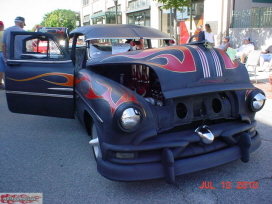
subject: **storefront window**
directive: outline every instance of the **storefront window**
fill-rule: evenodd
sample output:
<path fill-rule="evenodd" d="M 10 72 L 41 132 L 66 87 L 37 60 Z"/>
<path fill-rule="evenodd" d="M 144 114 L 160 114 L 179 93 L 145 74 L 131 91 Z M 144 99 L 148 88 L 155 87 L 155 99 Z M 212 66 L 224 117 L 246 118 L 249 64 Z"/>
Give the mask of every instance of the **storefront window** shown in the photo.
<path fill-rule="evenodd" d="M 128 14 L 128 21 L 127 23 L 129 24 L 145 26 L 150 26 L 150 10 L 146 10 L 144 11 L 136 12 Z"/>
<path fill-rule="evenodd" d="M 136 0 L 128 2 L 129 11 L 130 10 L 137 9 L 143 7 L 150 6 L 150 0 Z"/>
<path fill-rule="evenodd" d="M 196 14 L 196 7 L 195 9 L 196 5 L 197 4 L 192 4 L 192 7 L 188 7 L 187 8 L 187 15 L 190 16 L 191 8 L 192 8 L 192 15 L 195 16 Z"/>
<path fill-rule="evenodd" d="M 104 20 L 105 16 L 101 16 L 102 17 L 93 18 L 92 20 L 94 25 L 95 24 L 104 24 L 103 18 Z"/>
<path fill-rule="evenodd" d="M 113 10 L 114 7 L 112 7 L 107 10 L 109 11 L 103 12 L 101 11 L 96 13 L 93 15 L 92 16 L 92 23 L 95 24 L 115 24 L 116 22 L 116 13 L 115 9 Z M 118 24 L 122 24 L 122 13 L 117 9 Z M 118 7 L 120 11 L 120 4 Z"/>
<path fill-rule="evenodd" d="M 161 9 L 161 30 L 166 33 L 173 38 L 174 37 L 176 37 L 176 41 L 180 44 L 182 44 L 186 43 L 191 34 L 193 34 L 196 29 L 198 26 L 203 25 L 203 21 L 204 3 L 202 2 L 197 2 L 199 3 L 194 3 L 192 6 L 192 17 L 193 21 L 192 24 L 192 28 L 190 28 L 190 7 L 184 7 L 178 11 L 177 12 L 176 14 L 177 18 L 177 30 L 175 30 L 174 25 L 174 11 L 170 9 L 166 10 L 165 9 Z M 190 33 L 190 30 L 194 31 Z"/>
<path fill-rule="evenodd" d="M 85 26 L 86 25 L 90 25 L 90 15 L 85 15 L 83 19 L 83 25 Z"/>
<path fill-rule="evenodd" d="M 115 24 L 116 22 L 116 8 L 115 6 L 113 7 L 108 8 L 108 11 L 106 13 L 106 24 Z M 122 15 L 120 11 L 121 11 L 121 5 L 118 5 L 117 8 L 117 12 L 118 24 L 122 24 Z"/>
<path fill-rule="evenodd" d="M 128 24 L 135 24 L 134 20 L 134 16 L 133 15 L 129 15 L 127 19 L 128 19 Z"/>
<path fill-rule="evenodd" d="M 166 10 L 162 9 L 161 12 L 161 28 L 162 32 L 166 33 L 170 36 L 172 37 L 173 33 L 173 23 L 172 18 L 173 18 L 171 14 L 170 10 Z"/>

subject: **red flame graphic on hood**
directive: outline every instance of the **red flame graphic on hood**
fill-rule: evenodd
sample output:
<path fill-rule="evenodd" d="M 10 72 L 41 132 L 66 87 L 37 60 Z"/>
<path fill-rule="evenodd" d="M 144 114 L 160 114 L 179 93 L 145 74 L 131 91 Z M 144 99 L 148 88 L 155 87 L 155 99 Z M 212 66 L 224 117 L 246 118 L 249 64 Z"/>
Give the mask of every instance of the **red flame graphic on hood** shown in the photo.
<path fill-rule="evenodd" d="M 124 57 L 132 59 L 143 59 L 148 57 L 156 53 L 158 53 L 158 54 L 158 55 L 146 61 L 147 64 L 154 65 L 162 68 L 165 69 L 176 72 L 194 72 L 196 71 L 196 67 L 194 58 L 190 50 L 186 47 L 178 46 L 174 46 L 176 47 L 166 47 L 154 50 L 151 49 L 145 50 L 137 54 L 133 55 L 123 54 L 109 57 L 102 60 L 101 61 L 101 62 L 110 58 L 119 57 Z M 171 50 L 175 50 L 180 51 L 183 53 L 183 57 L 182 61 L 178 59 L 175 55 L 166 53 L 162 54 L 159 54 L 161 51 L 168 51 Z M 164 58 L 167 60 L 165 64 L 160 64 L 156 62 L 152 62 L 152 60 L 156 59 L 160 59 L 158 58 Z"/>
<path fill-rule="evenodd" d="M 92 81 L 91 77 L 87 74 L 86 73 L 82 73 L 82 77 L 76 79 L 76 84 L 78 84 L 83 81 L 89 82 L 88 83 L 88 92 L 83 94 L 85 95 L 84 96 L 89 99 L 103 99 L 107 101 L 109 103 L 111 110 L 112 115 L 113 115 L 117 108 L 122 104 L 126 102 L 132 101 L 133 102 L 138 103 L 134 95 L 130 93 L 124 89 L 120 87 L 118 88 L 122 89 L 123 95 L 116 101 L 118 102 L 114 102 L 112 98 L 112 94 L 114 90 L 109 85 L 100 83 L 101 82 L 95 81 L 95 82 L 102 86 L 106 87 L 107 89 L 103 94 L 99 95 L 94 92 L 92 85 Z"/>
<path fill-rule="evenodd" d="M 159 65 L 154 63 L 150 63 L 148 64 L 153 64 L 160 67 L 171 71 L 178 72 L 195 72 L 196 70 L 196 68 L 193 57 L 189 55 L 186 55 L 186 58 L 190 58 L 189 59 L 181 61 L 175 56 L 171 54 L 163 54 L 155 57 L 148 61 L 154 60 L 152 59 L 165 58 L 167 61 L 168 62 L 164 65 Z"/>

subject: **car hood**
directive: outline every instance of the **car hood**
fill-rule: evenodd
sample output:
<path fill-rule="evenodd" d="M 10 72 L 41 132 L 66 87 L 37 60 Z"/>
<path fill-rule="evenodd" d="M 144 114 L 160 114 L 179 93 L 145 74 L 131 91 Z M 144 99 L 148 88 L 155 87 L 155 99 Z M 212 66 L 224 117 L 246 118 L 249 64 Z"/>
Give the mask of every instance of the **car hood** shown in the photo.
<path fill-rule="evenodd" d="M 209 49 L 205 47 L 203 43 L 197 44 L 191 44 L 158 48 L 124 53 L 103 58 L 92 59 L 87 62 L 87 66 L 94 66 L 106 64 L 143 64 L 148 66 L 155 71 L 159 79 L 165 98 L 172 98 L 189 95 L 232 90 L 246 90 L 255 88 L 250 82 L 248 72 L 244 65 L 236 61 L 232 61 L 224 51 L 219 49 Z"/>

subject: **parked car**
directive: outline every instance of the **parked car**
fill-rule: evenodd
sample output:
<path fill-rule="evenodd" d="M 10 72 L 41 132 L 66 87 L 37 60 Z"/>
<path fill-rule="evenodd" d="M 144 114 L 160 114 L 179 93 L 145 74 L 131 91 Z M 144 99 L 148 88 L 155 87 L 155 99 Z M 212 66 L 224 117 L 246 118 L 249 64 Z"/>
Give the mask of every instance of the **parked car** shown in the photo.
<path fill-rule="evenodd" d="M 261 139 L 256 127 L 255 113 L 263 108 L 265 101 L 265 95 L 263 91 L 254 87 L 250 82 L 247 70 L 244 65 L 236 61 L 232 61 L 224 51 L 215 48 L 211 48 L 202 42 L 193 42 L 188 44 L 172 46 L 170 37 L 156 29 L 132 25 L 92 25 L 78 28 L 70 33 L 70 50 L 65 50 L 51 34 L 36 32 L 16 32 L 12 33 L 10 50 L 6 73 L 6 96 L 10 112 L 69 118 L 78 117 L 91 137 L 90 143 L 93 148 L 99 173 L 109 179 L 121 181 L 134 181 L 161 178 L 166 178 L 167 182 L 171 183 L 175 181 L 175 176 L 197 171 L 220 165 L 240 158 L 243 162 L 248 162 L 251 153 L 255 151 L 261 144 Z M 47 46 L 53 45 L 57 48 L 54 53 L 50 53 L 50 46 L 45 54 L 28 52 L 26 48 L 28 42 L 38 39 L 48 40 Z M 23 52 L 20 58 L 14 58 L 14 39 L 15 35 L 25 35 L 23 42 Z M 160 39 L 162 47 L 153 48 L 151 43 Z M 84 37 L 86 44 L 78 43 Z"/>

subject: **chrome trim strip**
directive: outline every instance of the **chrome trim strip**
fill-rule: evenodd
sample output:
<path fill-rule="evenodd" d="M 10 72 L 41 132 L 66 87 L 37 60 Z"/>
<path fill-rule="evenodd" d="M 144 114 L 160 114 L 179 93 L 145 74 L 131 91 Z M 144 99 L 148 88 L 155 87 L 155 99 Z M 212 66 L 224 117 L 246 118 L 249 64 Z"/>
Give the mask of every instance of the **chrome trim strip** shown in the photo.
<path fill-rule="evenodd" d="M 36 60 L 38 61 L 34 60 L 8 60 L 7 63 L 11 62 L 15 62 L 22 63 L 22 62 L 25 63 L 43 63 L 50 64 L 48 63 L 55 64 L 68 63 L 72 62 L 72 60 L 56 61 L 44 61 Z"/>
<path fill-rule="evenodd" d="M 73 88 L 47 88 L 50 90 L 62 91 L 73 92 Z"/>
<path fill-rule="evenodd" d="M 73 98 L 73 95 L 68 95 L 54 94 L 40 93 L 30 92 L 14 91 L 10 91 L 6 90 L 6 93 L 11 94 L 27 95 L 38 96 L 52 97 L 65 98 Z"/>
<path fill-rule="evenodd" d="M 83 101 L 91 110 L 95 115 L 98 120 L 103 123 L 103 121 L 99 116 L 94 110 L 87 102 L 83 96 L 81 96 L 81 95 L 77 90 L 76 92 L 78 95 Z"/>

